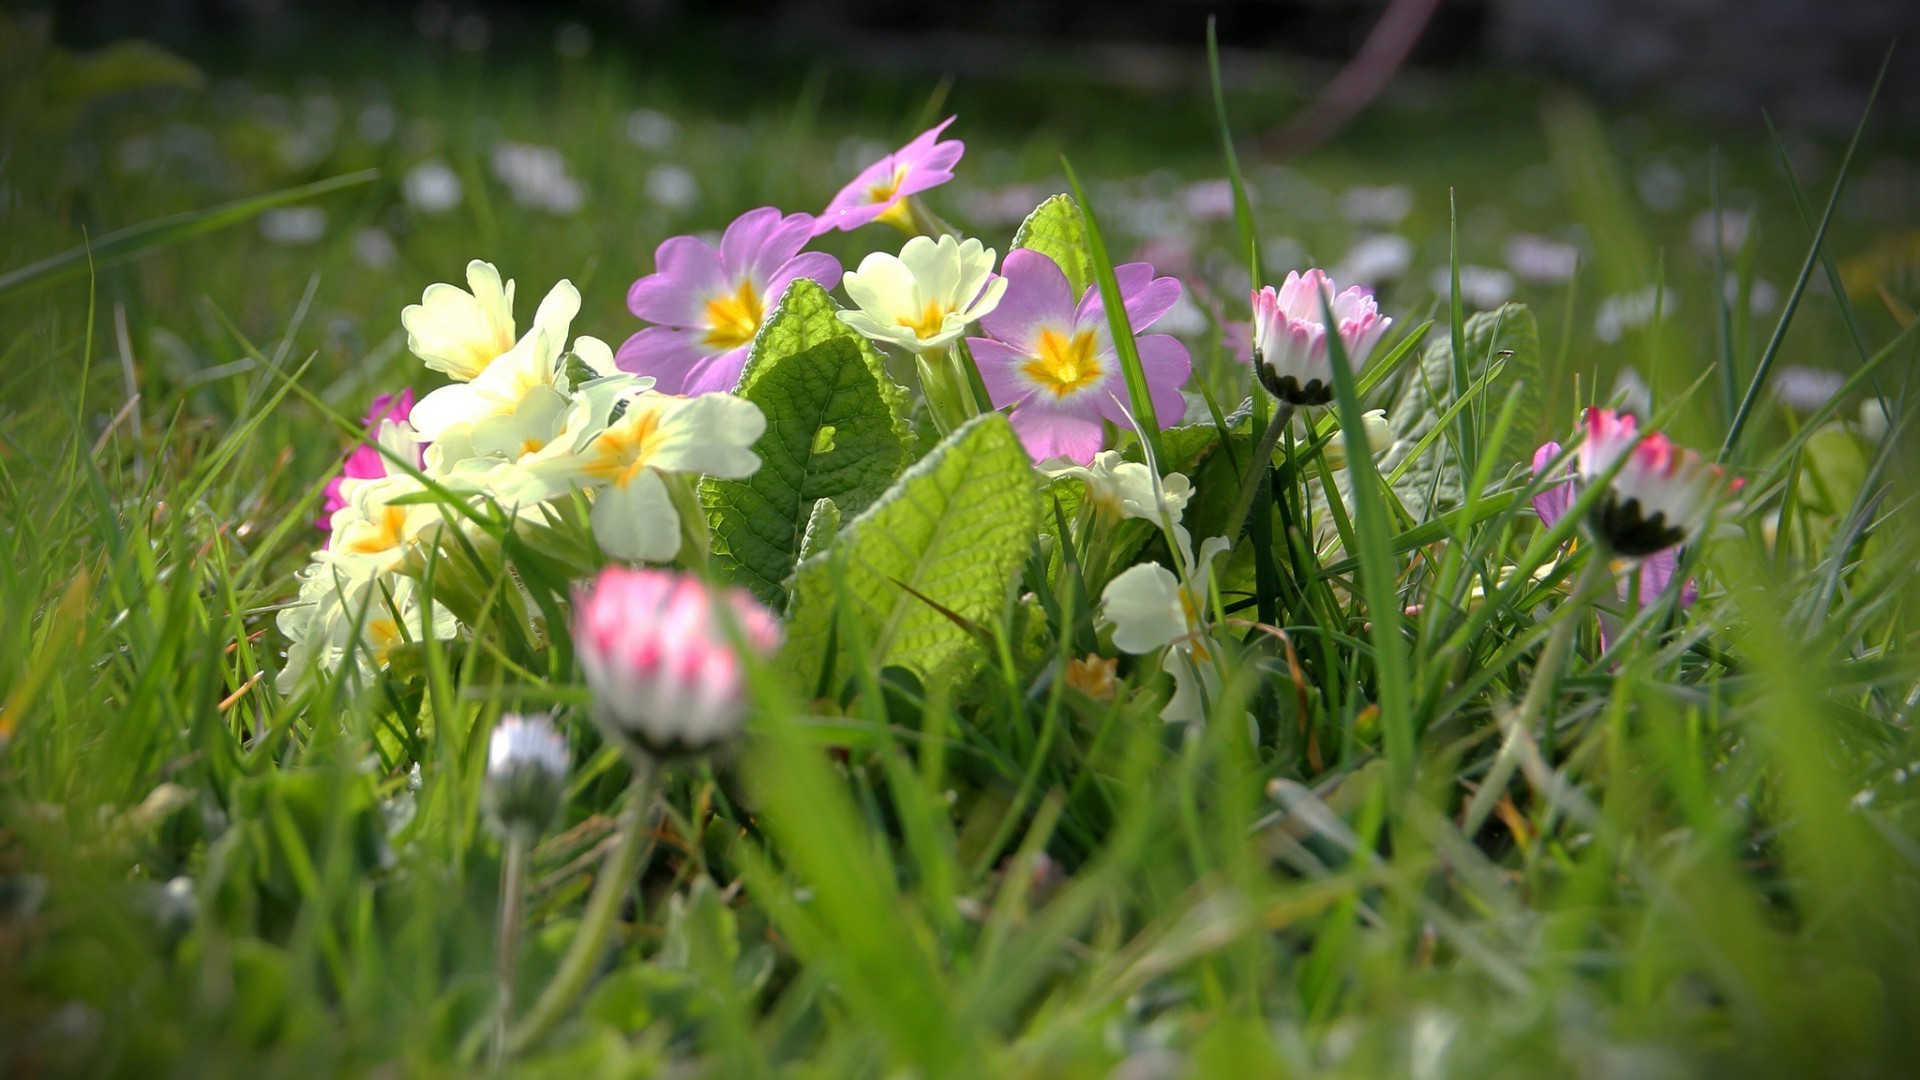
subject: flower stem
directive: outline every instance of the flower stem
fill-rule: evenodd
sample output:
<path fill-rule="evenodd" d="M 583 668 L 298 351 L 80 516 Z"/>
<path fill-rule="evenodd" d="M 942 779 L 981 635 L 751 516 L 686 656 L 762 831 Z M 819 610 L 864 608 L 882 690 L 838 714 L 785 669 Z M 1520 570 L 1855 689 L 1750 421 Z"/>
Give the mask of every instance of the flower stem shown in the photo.
<path fill-rule="evenodd" d="M 615 917 L 639 867 L 652 793 L 653 764 L 636 756 L 635 772 L 618 826 L 620 834 L 589 899 L 578 930 L 553 977 L 522 1022 L 509 1033 L 507 1051 L 517 1052 L 549 1031 L 583 991 L 600 959 Z"/>
<path fill-rule="evenodd" d="M 523 828 L 506 829 L 497 947 L 498 1006 L 492 1043 L 492 1067 L 497 1073 L 504 1063 L 513 1008 L 513 996 L 524 911 L 526 865 L 528 838 Z"/>
<path fill-rule="evenodd" d="M 1286 402 L 1277 402 L 1270 422 L 1256 444 L 1243 476 L 1238 497 L 1226 521 L 1225 535 L 1231 540 L 1237 539 L 1251 509 L 1266 469 L 1270 466 L 1272 456 L 1281 436 L 1294 414 L 1294 406 Z"/>

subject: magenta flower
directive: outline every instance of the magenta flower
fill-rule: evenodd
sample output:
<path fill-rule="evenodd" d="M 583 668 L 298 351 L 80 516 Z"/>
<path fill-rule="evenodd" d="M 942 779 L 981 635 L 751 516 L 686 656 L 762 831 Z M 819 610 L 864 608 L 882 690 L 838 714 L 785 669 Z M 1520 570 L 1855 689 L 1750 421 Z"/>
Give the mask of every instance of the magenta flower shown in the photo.
<path fill-rule="evenodd" d="M 1253 360 L 1259 380 L 1277 399 L 1299 406 L 1324 405 L 1332 400 L 1332 383 L 1325 317 L 1330 307 L 1349 367 L 1357 375 L 1364 366 L 1372 350 L 1391 326 L 1392 320 L 1379 314 L 1373 295 L 1356 286 L 1337 292 L 1335 282 L 1318 268 L 1303 273 L 1291 272 L 1278 290 L 1269 285 L 1253 293 Z"/>
<path fill-rule="evenodd" d="M 615 363 L 624 371 L 653 377 L 659 392 L 686 395 L 732 390 L 745 364 L 750 344 L 768 312 L 795 279 L 808 278 L 831 290 L 842 274 L 838 260 L 827 253 L 800 253 L 814 234 L 814 218 L 804 213 L 783 216 L 777 208 L 764 207 L 746 212 L 728 226 L 717 249 L 692 236 L 672 237 L 658 246 L 655 272 L 636 281 L 628 293 L 628 307 L 636 316 L 657 324 L 636 332 L 619 347 Z"/>
<path fill-rule="evenodd" d="M 575 597 L 573 641 L 595 704 L 595 718 L 610 735 L 657 757 L 702 752 L 732 738 L 743 724 L 748 704 L 745 669 L 739 647 L 764 657 L 779 645 L 782 629 L 773 614 L 743 590 L 712 588 L 693 575 L 661 570 L 609 567 Z"/>
<path fill-rule="evenodd" d="M 331 515 L 348 505 L 352 482 L 382 478 L 398 471 L 392 460 L 381 448 L 401 458 L 411 460 L 416 469 L 423 466 L 425 444 L 417 440 L 409 421 L 414 402 L 411 388 L 404 388 L 396 395 L 377 396 L 363 422 L 369 438 L 354 448 L 345 459 L 340 473 L 326 485 L 323 514 L 315 524 L 323 531 L 331 531 Z"/>
<path fill-rule="evenodd" d="M 894 222 L 905 217 L 904 199 L 952 180 L 953 169 L 964 153 L 964 144 L 957 140 L 939 140 L 939 136 L 956 118 L 951 116 L 895 152 L 870 165 L 832 199 L 812 227 L 815 235 L 837 229 L 846 232 L 879 219 Z"/>
<path fill-rule="evenodd" d="M 1014 250 L 1002 262 L 1007 289 L 997 309 L 981 319 L 981 327 L 991 337 L 967 339 L 994 407 L 1011 407 L 1010 422 L 1035 460 L 1062 457 L 1086 465 L 1104 445 L 1103 419 L 1124 427 L 1131 424 L 1125 381 L 1097 286 L 1076 298 L 1064 273 L 1048 256 L 1029 250 Z M 1140 360 L 1156 414 L 1166 427 L 1179 420 L 1185 410 L 1180 388 L 1190 374 L 1191 362 L 1185 346 L 1169 335 L 1136 336 Z M 1130 263 L 1114 268 L 1128 321 L 1136 334 L 1160 318 L 1178 301 L 1182 287 L 1176 279 L 1156 276 L 1148 263 Z"/>

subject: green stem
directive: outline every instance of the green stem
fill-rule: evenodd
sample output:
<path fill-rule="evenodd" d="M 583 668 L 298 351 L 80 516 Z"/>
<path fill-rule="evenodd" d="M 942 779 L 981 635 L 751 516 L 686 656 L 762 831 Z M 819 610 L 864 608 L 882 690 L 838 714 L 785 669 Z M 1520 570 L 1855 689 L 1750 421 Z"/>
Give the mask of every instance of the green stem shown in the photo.
<path fill-rule="evenodd" d="M 1269 425 L 1263 432 L 1245 469 L 1237 499 L 1226 521 L 1225 535 L 1231 540 L 1237 539 L 1251 509 L 1265 471 L 1270 467 L 1272 456 L 1281 436 L 1294 414 L 1294 405 L 1284 402 L 1277 402 Z"/>
<path fill-rule="evenodd" d="M 629 789 L 629 801 L 619 821 L 619 838 L 605 865 L 589 899 L 580 926 L 553 977 L 524 1020 L 509 1034 L 508 1051 L 518 1052 L 550 1030 L 583 991 L 601 957 L 615 917 L 638 871 L 651 798 L 652 761 L 635 757 L 635 774 Z"/>
<path fill-rule="evenodd" d="M 518 954 L 524 913 L 525 876 L 528 841 L 524 828 L 513 827 L 506 830 L 497 947 L 498 1004 L 492 1044 L 492 1067 L 497 1073 L 504 1065 L 513 1008 L 513 992 L 516 980 Z"/>

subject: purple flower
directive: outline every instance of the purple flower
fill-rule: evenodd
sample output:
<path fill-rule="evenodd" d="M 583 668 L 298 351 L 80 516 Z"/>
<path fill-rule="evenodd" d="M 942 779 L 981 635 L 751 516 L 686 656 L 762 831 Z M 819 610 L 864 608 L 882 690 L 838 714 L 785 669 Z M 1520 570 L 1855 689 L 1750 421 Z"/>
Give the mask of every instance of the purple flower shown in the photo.
<path fill-rule="evenodd" d="M 769 309 L 795 279 L 808 278 L 831 290 L 842 276 L 838 260 L 825 253 L 800 253 L 814 234 L 814 218 L 804 213 L 783 216 L 777 208 L 763 207 L 745 213 L 728 226 L 717 249 L 690 235 L 665 240 L 656 250 L 656 272 L 636 280 L 628 294 L 628 308 L 637 316 L 656 324 L 631 335 L 618 350 L 615 362 L 624 371 L 653 377 L 659 392 L 685 395 L 732 390 L 746 362 L 748 348 Z"/>
<path fill-rule="evenodd" d="M 964 144 L 957 140 L 939 140 L 939 136 L 956 118 L 950 117 L 921 134 L 899 150 L 870 165 L 832 199 L 813 226 L 814 235 L 837 229 L 845 232 L 877 220 L 894 220 L 907 197 L 951 181 L 954 168 L 964 153 Z"/>
<path fill-rule="evenodd" d="M 1081 464 L 1089 464 L 1104 444 L 1103 419 L 1124 426 L 1131 424 L 1124 378 L 1098 290 L 1092 286 L 1076 300 L 1065 274 L 1048 256 L 1028 250 L 1014 250 L 1004 259 L 1003 274 L 1009 284 L 998 308 L 980 321 L 989 337 L 967 339 L 995 408 L 1012 407 L 1010 422 L 1035 460 L 1064 457 Z M 1185 410 L 1180 388 L 1190 374 L 1191 362 L 1185 347 L 1168 334 L 1136 337 L 1141 364 L 1155 411 L 1165 426 L 1177 422 Z M 1129 263 L 1114 268 L 1128 321 L 1136 333 L 1160 318 L 1181 296 L 1181 284 L 1171 277 L 1156 277 L 1150 263 Z"/>
<path fill-rule="evenodd" d="M 323 514 L 314 524 L 323 531 L 331 531 L 331 515 L 349 505 L 350 482 L 383 478 L 394 471 L 391 459 L 382 451 L 382 447 L 402 458 L 410 457 L 415 468 L 421 468 L 424 458 L 425 444 L 418 441 L 409 422 L 415 399 L 410 388 L 404 388 L 396 395 L 377 396 L 363 422 L 370 439 L 356 446 L 346 457 L 341 470 L 326 486 Z"/>

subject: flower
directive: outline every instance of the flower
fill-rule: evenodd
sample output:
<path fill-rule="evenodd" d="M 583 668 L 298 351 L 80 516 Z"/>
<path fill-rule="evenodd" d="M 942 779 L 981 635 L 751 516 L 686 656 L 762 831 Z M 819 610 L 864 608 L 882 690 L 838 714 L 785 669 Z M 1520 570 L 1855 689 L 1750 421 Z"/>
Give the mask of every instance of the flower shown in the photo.
<path fill-rule="evenodd" d="M 639 561 L 667 561 L 677 556 L 681 541 L 680 521 L 667 485 L 670 473 L 701 474 L 724 478 L 744 478 L 759 468 L 760 458 L 751 448 L 767 427 L 765 417 L 756 404 L 724 393 L 683 398 L 613 384 L 591 385 L 576 397 L 561 435 L 511 468 L 515 478 L 495 484 L 505 502 L 545 501 L 575 490 L 594 492 L 591 526 L 602 550 L 617 558 Z"/>
<path fill-rule="evenodd" d="M 1628 558 L 1645 558 L 1696 537 L 1705 525 L 1719 494 L 1729 489 L 1723 483 L 1724 471 L 1657 432 L 1640 437 L 1634 417 L 1591 407 L 1585 413 L 1587 436 L 1577 452 L 1579 483 L 1605 482 L 1609 487 L 1590 515 L 1587 523 L 1597 539 L 1612 552 Z"/>
<path fill-rule="evenodd" d="M 471 293 L 441 282 L 428 286 L 420 303 L 403 309 L 401 320 L 408 334 L 408 347 L 429 366 L 459 381 L 472 380 L 496 358 L 514 346 L 513 282 L 503 283 L 494 265 L 477 259 L 468 264 L 467 275 Z"/>
<path fill-rule="evenodd" d="M 712 588 L 691 575 L 659 570 L 608 567 L 590 587 L 576 593 L 573 637 L 594 702 L 594 717 L 609 734 L 656 757 L 705 751 L 735 736 L 745 719 L 747 700 L 742 651 L 764 657 L 780 644 L 781 629 L 773 614 L 742 590 Z"/>
<path fill-rule="evenodd" d="M 832 230 L 847 231 L 880 219 L 905 227 L 908 216 L 905 199 L 953 179 L 953 169 L 964 153 L 964 144 L 957 140 L 939 140 L 939 136 L 956 118 L 950 117 L 918 136 L 899 150 L 870 165 L 832 199 L 812 226 L 814 236 Z"/>
<path fill-rule="evenodd" d="M 331 515 L 350 504 L 351 492 L 358 482 L 388 476 L 393 459 L 409 460 L 417 470 L 423 463 L 423 449 L 416 433 L 408 421 L 414 402 L 411 388 L 403 388 L 398 395 L 381 395 L 376 397 L 364 421 L 371 437 L 350 452 L 343 463 L 341 473 L 328 483 L 322 517 L 315 525 L 323 530 L 331 530 Z"/>
<path fill-rule="evenodd" d="M 1104 442 L 1102 420 L 1131 425 L 1124 379 L 1098 289 L 1090 287 L 1077 300 L 1062 269 L 1048 256 L 1025 249 L 1010 252 L 1002 265 L 1007 291 L 997 308 L 980 321 L 989 338 L 967 338 L 994 407 L 1011 409 L 1011 424 L 1035 461 L 1060 456 L 1081 464 L 1091 463 Z M 1179 389 L 1190 374 L 1191 362 L 1185 346 L 1169 335 L 1145 335 L 1136 338 L 1141 366 L 1155 411 L 1166 426 L 1178 421 L 1185 409 Z M 1129 263 L 1115 268 L 1128 323 L 1137 334 L 1171 308 L 1182 292 L 1178 280 L 1156 276 L 1148 263 Z"/>
<path fill-rule="evenodd" d="M 1087 502 L 1112 517 L 1141 519 L 1160 525 L 1164 515 L 1172 525 L 1178 525 L 1192 492 L 1191 482 L 1183 474 L 1171 473 L 1161 481 L 1147 464 L 1124 460 L 1118 451 L 1106 450 L 1098 453 L 1089 465 L 1072 465 L 1044 470 L 1050 477 L 1074 477 L 1085 483 Z"/>
<path fill-rule="evenodd" d="M 517 832 L 526 839 L 536 838 L 552 820 L 562 798 L 570 757 L 566 739 L 546 716 L 504 715 L 490 735 L 482 798 L 490 825 L 503 837 Z"/>
<path fill-rule="evenodd" d="M 1207 593 L 1212 560 L 1230 546 L 1224 536 L 1205 540 L 1197 559 L 1193 559 L 1183 532 L 1179 537 L 1183 565 L 1190 567 L 1185 583 L 1168 568 L 1156 563 L 1139 563 L 1113 578 L 1101 595 L 1102 618 L 1113 626 L 1113 646 L 1136 656 L 1167 647 L 1161 667 L 1174 677 L 1176 690 L 1161 715 L 1168 722 L 1203 720 L 1202 687 L 1208 699 L 1217 697 L 1219 681 L 1206 640 Z"/>
<path fill-rule="evenodd" d="M 627 297 L 632 314 L 656 324 L 636 332 L 621 345 L 616 356 L 619 369 L 656 378 L 656 387 L 664 393 L 687 394 L 731 390 L 744 367 L 751 343 L 767 313 L 794 279 L 811 278 L 830 290 L 842 276 L 838 260 L 825 253 L 800 253 L 815 232 L 814 218 L 806 214 L 785 215 L 771 206 L 746 212 L 728 226 L 717 249 L 694 236 L 677 236 L 664 241 L 656 251 L 656 272 L 636 280 Z"/>
<path fill-rule="evenodd" d="M 858 310 L 838 312 L 839 318 L 865 337 L 921 354 L 942 351 L 962 334 L 967 326 L 994 311 L 1007 287 L 1006 280 L 992 274 L 996 253 L 974 238 L 959 241 L 947 234 L 936 239 L 918 235 L 908 240 L 897 257 L 880 251 L 866 255 L 856 271 L 845 274 L 843 284 Z"/>
<path fill-rule="evenodd" d="M 1070 659 L 1065 670 L 1065 681 L 1068 686 L 1097 701 L 1112 702 L 1116 696 L 1118 687 L 1117 678 L 1117 661 L 1094 654 L 1085 657 Z"/>
<path fill-rule="evenodd" d="M 1259 379 L 1276 398 L 1295 405 L 1324 405 L 1332 400 L 1331 370 L 1327 343 L 1326 308 L 1330 306 L 1350 369 L 1357 374 L 1364 366 L 1372 350 L 1393 322 L 1379 313 L 1372 295 L 1356 286 L 1337 293 L 1334 281 L 1319 269 L 1310 269 L 1304 275 L 1292 271 L 1278 290 L 1270 285 L 1252 293 L 1254 337 L 1253 359 Z"/>
<path fill-rule="evenodd" d="M 324 552 L 301 571 L 299 600 L 281 611 L 275 621 L 290 645 L 275 684 L 282 694 L 292 694 L 311 670 L 337 671 L 351 658 L 356 676 L 368 683 L 388 662 L 394 648 L 430 637 L 442 641 L 458 633 L 458 623 L 450 611 L 438 603 L 425 604 L 413 578 L 370 572 L 365 567 L 339 561 Z"/>

